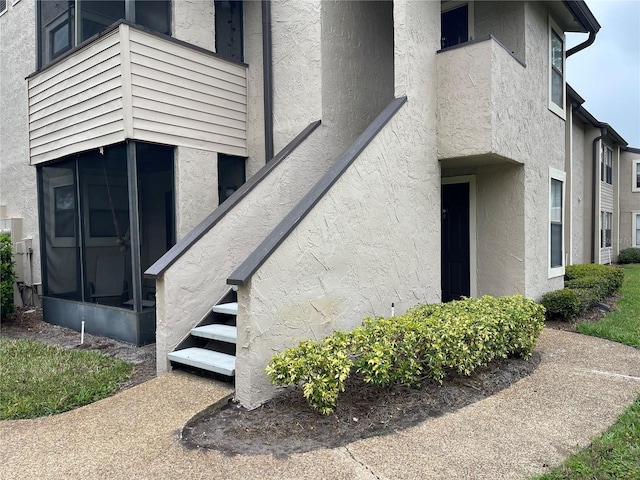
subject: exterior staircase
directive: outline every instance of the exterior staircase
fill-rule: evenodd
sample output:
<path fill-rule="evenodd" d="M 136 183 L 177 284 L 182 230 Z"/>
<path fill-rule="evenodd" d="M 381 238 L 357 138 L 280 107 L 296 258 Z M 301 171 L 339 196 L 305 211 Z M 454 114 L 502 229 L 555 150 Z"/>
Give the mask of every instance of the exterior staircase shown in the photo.
<path fill-rule="evenodd" d="M 174 368 L 182 368 L 192 370 L 196 373 L 206 374 L 211 373 L 226 377 L 230 380 L 235 376 L 235 354 L 237 333 L 236 318 L 238 305 L 236 292 L 230 289 L 220 301 L 216 303 L 195 328 L 191 329 L 190 334 L 174 351 L 168 354 L 168 358 Z"/>

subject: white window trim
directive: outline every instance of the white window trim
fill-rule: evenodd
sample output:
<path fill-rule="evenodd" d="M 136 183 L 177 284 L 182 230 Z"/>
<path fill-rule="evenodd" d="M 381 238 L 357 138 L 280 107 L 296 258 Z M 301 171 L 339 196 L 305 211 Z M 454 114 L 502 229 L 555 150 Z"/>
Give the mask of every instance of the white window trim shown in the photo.
<path fill-rule="evenodd" d="M 566 118 L 566 103 L 567 99 L 566 92 L 566 39 L 563 31 L 553 19 L 550 15 L 548 18 L 548 80 L 548 106 L 551 111 L 562 118 L 564 121 Z M 563 81 L 563 99 L 561 107 L 552 101 L 552 75 L 553 71 L 552 60 L 552 34 L 553 30 L 562 39 L 563 43 L 563 69 L 562 73 Z"/>
<path fill-rule="evenodd" d="M 468 5 L 468 37 L 467 41 L 470 41 L 474 39 L 474 1 L 472 0 L 465 1 L 461 0 L 451 0 L 441 4 L 441 13 L 449 11 L 464 5 Z"/>
<path fill-rule="evenodd" d="M 548 233 L 547 237 L 548 243 L 548 253 L 547 257 L 548 275 L 549 279 L 565 275 L 565 271 L 566 258 L 565 253 L 565 231 L 566 221 L 565 217 L 566 207 L 565 199 L 566 183 L 566 173 L 562 171 L 553 168 L 549 168 L 549 177 L 547 195 L 547 210 L 548 214 L 547 221 Z M 551 209 L 550 200 L 551 184 L 552 180 L 562 181 L 562 239 L 561 243 L 563 252 L 561 256 L 563 264 L 559 267 L 551 267 Z"/>
<path fill-rule="evenodd" d="M 614 154 L 614 150 L 608 145 L 604 144 L 601 158 L 601 182 L 608 185 L 613 185 L 613 174 Z M 607 182 L 607 164 L 608 152 L 612 152 L 610 157 L 611 161 L 611 182 Z M 605 178 L 602 178 L 603 174 Z"/>
<path fill-rule="evenodd" d="M 640 216 L 640 211 L 632 211 L 631 214 L 631 246 L 635 248 L 640 248 L 640 243 L 636 243 L 637 238 L 636 231 L 636 227 L 637 217 Z"/>
<path fill-rule="evenodd" d="M 441 178 L 441 184 L 450 184 L 469 183 L 469 222 L 470 272 L 470 297 L 478 297 L 477 280 L 477 205 L 476 175 L 461 175 L 463 176 L 445 177 Z"/>
<path fill-rule="evenodd" d="M 638 187 L 637 186 L 637 176 L 638 168 L 640 168 L 640 159 L 637 159 L 632 161 L 632 192 L 640 192 L 640 188 Z"/>

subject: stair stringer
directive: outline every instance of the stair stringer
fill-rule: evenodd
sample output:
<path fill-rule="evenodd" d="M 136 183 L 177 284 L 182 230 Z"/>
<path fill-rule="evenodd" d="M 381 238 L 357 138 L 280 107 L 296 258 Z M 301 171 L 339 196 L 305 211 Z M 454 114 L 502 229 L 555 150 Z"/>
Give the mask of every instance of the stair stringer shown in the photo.
<path fill-rule="evenodd" d="M 337 155 L 335 142 L 331 143 L 330 130 L 321 126 L 314 131 L 275 168 L 209 229 L 187 248 L 164 269 L 156 275 L 156 296 L 158 307 L 156 314 L 157 369 L 159 374 L 166 372 L 169 366 L 166 356 L 168 352 L 173 351 L 195 325 L 194 318 L 203 318 L 212 306 L 211 298 L 220 298 L 228 288 L 225 280 L 293 208 L 299 201 L 328 169 Z M 162 264 L 164 256 L 156 263 Z M 203 229 L 201 224 L 196 229 Z M 170 250 L 165 256 L 170 256 Z"/>

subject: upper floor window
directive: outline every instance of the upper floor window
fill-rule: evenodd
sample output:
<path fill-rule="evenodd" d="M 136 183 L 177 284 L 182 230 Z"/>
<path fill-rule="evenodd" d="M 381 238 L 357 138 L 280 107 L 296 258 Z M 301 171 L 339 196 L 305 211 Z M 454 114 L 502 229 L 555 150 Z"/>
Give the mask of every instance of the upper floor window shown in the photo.
<path fill-rule="evenodd" d="M 636 192 L 640 192 L 640 159 L 636 160 L 633 160 L 632 165 L 632 191 Z"/>
<path fill-rule="evenodd" d="M 564 66 L 565 62 L 565 40 L 563 32 L 553 20 L 549 16 L 549 108 L 564 119 L 565 115 L 565 70 Z"/>
<path fill-rule="evenodd" d="M 244 60 L 243 51 L 243 2 L 239 1 L 215 0 L 214 4 L 215 12 L 215 37 L 216 53 L 224 58 L 241 62 Z"/>
<path fill-rule="evenodd" d="M 612 184 L 612 175 L 613 155 L 613 151 L 609 146 L 605 146 L 603 151 L 603 155 L 601 165 L 601 181 L 608 184 Z"/>
<path fill-rule="evenodd" d="M 441 48 L 451 47 L 468 41 L 473 38 L 473 2 L 444 1 L 441 7 Z"/>
<path fill-rule="evenodd" d="M 39 67 L 43 67 L 68 51 L 102 31 L 120 19 L 124 19 L 163 34 L 170 34 L 170 0 L 66 0 L 62 1 L 44 0 L 38 0 L 37 4 L 38 8 L 37 17 L 38 27 L 38 61 Z"/>

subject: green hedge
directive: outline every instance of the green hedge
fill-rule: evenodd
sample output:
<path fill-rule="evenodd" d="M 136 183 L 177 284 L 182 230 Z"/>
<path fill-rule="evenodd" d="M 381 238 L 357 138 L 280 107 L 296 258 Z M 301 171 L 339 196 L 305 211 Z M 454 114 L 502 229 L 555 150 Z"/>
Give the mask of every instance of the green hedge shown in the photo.
<path fill-rule="evenodd" d="M 442 304 L 416 306 L 400 317 L 365 319 L 362 325 L 349 332 L 339 331 L 320 341 L 305 341 L 274 356 L 265 370 L 273 384 L 282 386 L 302 385 L 303 394 L 310 405 L 325 414 L 332 412 L 335 407 L 339 392 L 345 390 L 345 383 L 352 371 L 358 372 L 366 382 L 382 386 L 393 384 L 418 385 L 424 377 L 428 377 L 440 382 L 450 372 L 467 375 L 496 358 L 502 358 L 512 355 L 527 357 L 531 354 L 543 327 L 545 310 L 533 301 L 519 296 L 496 298 L 486 296 L 480 299 L 468 299 Z"/>
<path fill-rule="evenodd" d="M 547 293 L 542 298 L 541 303 L 545 308 L 547 318 L 552 319 L 568 320 L 589 310 L 606 297 L 613 294 L 621 287 L 624 276 L 624 271 L 617 267 L 595 264 L 568 265 L 565 270 L 565 288 Z"/>
<path fill-rule="evenodd" d="M 636 263 L 640 263 L 640 248 L 628 248 L 623 250 L 619 252 L 618 262 L 624 264 Z"/>
<path fill-rule="evenodd" d="M 3 318 L 14 310 L 14 288 L 15 274 L 14 263 L 12 257 L 12 245 L 11 238 L 5 234 L 0 234 L 0 317 Z"/>

